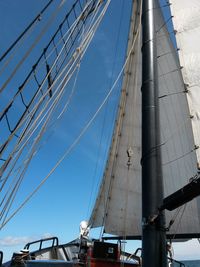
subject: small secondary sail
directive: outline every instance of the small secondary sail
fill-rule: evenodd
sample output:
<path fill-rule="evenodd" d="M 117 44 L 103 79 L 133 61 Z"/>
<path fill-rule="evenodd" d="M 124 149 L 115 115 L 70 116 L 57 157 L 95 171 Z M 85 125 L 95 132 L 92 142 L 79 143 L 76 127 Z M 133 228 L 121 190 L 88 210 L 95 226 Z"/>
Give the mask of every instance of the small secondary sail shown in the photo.
<path fill-rule="evenodd" d="M 92 227 L 98 227 L 103 226 L 106 233 L 123 236 L 141 236 L 142 229 L 141 200 L 141 166 L 140 162 L 141 158 L 141 40 L 140 36 L 141 28 L 141 1 L 134 1 L 131 20 L 128 46 L 127 57 L 129 57 L 128 62 L 125 69 L 118 115 L 108 159 L 103 179 L 90 220 Z M 181 74 L 181 70 L 177 53 L 171 40 L 160 8 L 156 5 L 155 12 L 157 35 L 157 50 L 159 85 L 160 121 L 161 129 L 161 143 L 164 193 L 166 197 L 189 182 L 190 178 L 195 176 L 197 172 L 197 161 L 189 111 L 186 97 L 187 93 Z M 185 235 L 190 234 L 199 233 L 200 229 L 200 208 L 196 199 L 183 207 L 172 212 L 166 212 L 166 226 L 170 226 L 169 233 L 175 235 L 181 234 Z"/>

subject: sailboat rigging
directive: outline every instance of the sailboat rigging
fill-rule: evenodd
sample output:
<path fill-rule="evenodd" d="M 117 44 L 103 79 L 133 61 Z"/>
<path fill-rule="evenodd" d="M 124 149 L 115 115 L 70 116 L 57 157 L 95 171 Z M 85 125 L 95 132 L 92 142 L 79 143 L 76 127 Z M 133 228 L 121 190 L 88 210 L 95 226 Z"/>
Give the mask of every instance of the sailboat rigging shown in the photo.
<path fill-rule="evenodd" d="M 132 7 L 126 57 L 121 73 L 124 72 L 120 100 L 112 140 L 103 177 L 88 224 L 82 221 L 80 236 L 77 240 L 59 246 L 58 238 L 54 237 L 28 243 L 20 253 L 14 253 L 11 261 L 2 266 L 26 266 L 30 267 L 34 265 L 57 266 L 91 265 L 95 267 L 102 266 L 144 266 L 165 267 L 173 263 L 181 264 L 167 257 L 167 242 L 175 239 L 200 238 L 200 192 L 199 160 L 200 132 L 199 88 L 200 84 L 198 68 L 200 61 L 198 43 L 200 39 L 200 22 L 198 14 L 200 4 L 195 0 L 189 1 L 171 0 L 170 7 L 172 13 L 176 36 L 176 45 L 172 40 L 160 4 L 158 0 L 131 1 Z M 70 105 L 78 73 L 83 60 L 99 25 L 103 19 L 111 1 L 93 0 L 76 0 L 59 25 L 40 55 L 14 93 L 11 94 L 7 103 L 3 102 L 0 117 L 3 135 L 0 150 L 1 161 L 0 176 L 2 194 L 1 199 L 1 229 L 6 224 L 47 179 L 54 170 L 79 141 L 93 121 L 111 94 L 113 86 L 107 96 L 81 132 L 52 170 L 11 216 L 10 211 L 30 162 L 38 152 L 43 137 L 49 128 L 53 127 L 56 118 L 60 118 Z M 4 97 L 8 86 L 33 48 L 53 21 L 65 2 L 61 1 L 43 28 L 8 76 L 3 79 L 0 91 Z M 108 238 L 120 240 L 133 239 L 142 239 L 142 257 L 138 256 L 138 250 L 134 255 L 122 251 L 120 243 L 114 244 L 101 241 Z M 26 29 L 0 59 L 4 64 L 0 71 L 3 72 L 13 55 L 5 63 L 5 59 L 27 33 Z M 91 240 L 88 235 L 91 228 L 102 227 L 104 233 L 112 236 L 101 236 L 100 240 Z M 40 249 L 29 251 L 32 244 L 38 244 Z M 43 249 L 43 243 L 47 241 L 53 242 L 49 247 Z M 42 14 L 51 3 L 51 0 L 42 10 Z M 196 41 L 189 43 L 188 38 Z M 131 261 L 124 261 L 125 257 Z M 2 262 L 3 252 L 0 256 Z M 70 92 L 65 88 L 71 88 Z"/>

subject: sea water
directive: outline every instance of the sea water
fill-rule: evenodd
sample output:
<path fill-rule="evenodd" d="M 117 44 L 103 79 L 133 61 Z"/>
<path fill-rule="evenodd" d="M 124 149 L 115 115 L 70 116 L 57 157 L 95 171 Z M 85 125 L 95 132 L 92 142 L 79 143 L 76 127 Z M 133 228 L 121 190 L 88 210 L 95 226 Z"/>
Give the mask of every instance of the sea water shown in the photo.
<path fill-rule="evenodd" d="M 185 266 L 181 266 L 182 267 L 200 267 L 200 260 L 190 260 L 186 261 L 181 261 L 184 265 Z M 177 263 L 172 266 L 176 267 L 180 267 L 180 266 L 180 264 Z"/>
<path fill-rule="evenodd" d="M 183 261 L 183 262 L 185 265 L 185 267 L 200 267 L 200 260 L 193 260 L 191 261 Z"/>

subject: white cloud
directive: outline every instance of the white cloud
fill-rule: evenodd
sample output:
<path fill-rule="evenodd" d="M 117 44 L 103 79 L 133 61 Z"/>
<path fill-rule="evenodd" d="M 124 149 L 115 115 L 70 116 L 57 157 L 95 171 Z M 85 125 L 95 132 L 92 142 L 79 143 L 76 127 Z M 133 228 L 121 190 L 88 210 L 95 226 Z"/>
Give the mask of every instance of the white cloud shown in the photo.
<path fill-rule="evenodd" d="M 30 237 L 26 236 L 21 237 L 7 236 L 3 238 L 0 238 L 0 246 L 4 246 L 9 247 L 14 246 L 21 245 L 25 246 L 24 245 L 35 240 L 38 240 L 42 238 L 48 238 L 52 236 L 50 233 L 46 233 L 41 237 L 32 237 L 34 236 Z"/>
<path fill-rule="evenodd" d="M 200 259 L 200 244 L 197 239 L 192 239 L 192 240 L 185 242 L 181 242 L 173 243 L 173 248 L 175 259 L 180 260 L 185 260 Z"/>
<path fill-rule="evenodd" d="M 16 237 L 9 236 L 5 237 L 1 239 L 0 240 L 0 245 L 5 246 L 13 246 L 23 244 L 30 242 L 30 239 L 27 237 Z"/>
<path fill-rule="evenodd" d="M 38 240 L 45 238 L 51 237 L 53 236 L 49 233 L 45 233 L 41 236 L 23 236 L 19 237 L 15 236 L 7 236 L 3 238 L 0 238 L 0 247 L 4 254 L 3 258 L 3 262 L 6 262 L 10 260 L 13 254 L 13 252 L 18 251 L 19 251 L 28 243 L 33 241 Z"/>

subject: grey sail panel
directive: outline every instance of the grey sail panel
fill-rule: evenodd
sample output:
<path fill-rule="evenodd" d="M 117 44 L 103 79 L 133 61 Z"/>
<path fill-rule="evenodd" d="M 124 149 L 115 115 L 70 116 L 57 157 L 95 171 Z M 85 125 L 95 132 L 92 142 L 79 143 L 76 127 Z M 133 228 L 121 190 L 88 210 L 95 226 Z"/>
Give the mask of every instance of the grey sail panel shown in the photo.
<path fill-rule="evenodd" d="M 140 163 L 141 157 L 141 43 L 140 34 L 136 36 L 137 28 L 141 32 L 139 18 L 140 3 L 135 1 L 133 8 L 130 29 L 127 56 L 134 41 L 136 40 L 135 45 L 125 69 L 119 110 L 116 125 L 104 176 L 90 220 L 92 227 L 104 226 L 105 232 L 112 234 L 126 236 L 137 236 L 141 235 L 141 167 Z M 194 151 L 194 143 L 184 83 L 183 82 L 178 58 L 167 31 L 165 23 L 159 8 L 155 8 L 156 23 L 157 31 L 157 43 L 159 88 L 160 119 L 161 131 L 161 144 L 162 158 L 164 193 L 167 196 L 187 184 L 190 178 L 195 176 L 196 172 L 196 155 Z M 172 212 L 166 212 L 166 225 L 168 226 L 171 220 L 175 220 L 168 234 L 181 234 L 196 233 L 200 231 L 200 219 L 197 215 L 199 212 L 196 199 L 179 210 Z"/>
<path fill-rule="evenodd" d="M 187 97 L 188 102 L 191 116 L 192 126 L 196 148 L 197 158 L 198 162 L 198 166 L 200 169 L 200 107 L 199 103 L 200 97 L 200 53 L 199 49 L 200 35 L 200 21 L 199 17 L 200 11 L 200 2 L 197 0 L 180 0 L 176 1 L 172 0 L 171 3 L 172 3 L 171 7 L 173 16 L 173 22 L 176 33 L 176 38 L 177 44 L 179 48 L 179 53 L 180 63 L 182 67 L 182 72 L 185 85 L 186 84 L 188 92 Z"/>
<path fill-rule="evenodd" d="M 165 26 L 161 27 L 158 26 L 157 43 L 159 86 L 160 121 L 161 127 L 162 158 L 164 190 L 165 196 L 167 196 L 189 183 L 191 177 L 193 177 L 197 174 L 195 146 L 194 141 L 191 124 L 191 120 L 188 107 L 187 98 L 187 92 L 183 80 L 177 52 L 174 48 L 169 35 Z M 198 215 L 200 212 L 197 205 L 197 198 L 184 206 L 183 207 L 172 212 L 166 212 L 166 225 L 168 226 L 171 220 L 175 220 L 170 229 L 169 234 L 192 234 L 200 232 L 200 219 Z M 164 20 L 160 12 L 157 12 L 157 25 L 164 25 Z"/>
<path fill-rule="evenodd" d="M 138 25 L 140 22 L 140 3 L 134 4 L 131 21 L 129 39 L 127 53 L 127 58 L 134 42 L 134 47 L 126 66 L 124 73 L 121 95 L 117 120 L 106 168 L 95 206 L 90 220 L 93 227 L 104 226 L 107 233 L 121 235 L 140 232 L 140 224 L 141 218 L 137 215 L 141 214 L 141 168 L 140 164 L 141 154 L 141 95 L 140 91 L 141 85 L 141 45 L 139 33 L 140 33 L 140 29 Z M 128 149 L 132 157 L 129 158 L 127 153 Z M 133 34 L 135 32 L 139 31 L 137 35 Z"/>

